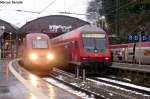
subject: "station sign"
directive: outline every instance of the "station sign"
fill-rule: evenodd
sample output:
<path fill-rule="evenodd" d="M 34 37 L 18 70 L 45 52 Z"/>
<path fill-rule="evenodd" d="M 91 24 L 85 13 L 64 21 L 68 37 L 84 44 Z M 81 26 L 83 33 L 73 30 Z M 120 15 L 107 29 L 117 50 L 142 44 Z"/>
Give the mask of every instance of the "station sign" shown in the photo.
<path fill-rule="evenodd" d="M 49 25 L 49 31 L 53 33 L 58 33 L 56 32 L 60 33 L 58 32 L 63 32 L 63 33 L 71 31 L 72 27 L 71 25 L 66 26 L 64 25 Z"/>
<path fill-rule="evenodd" d="M 131 42 L 137 42 L 142 41 L 143 42 L 150 41 L 150 35 L 129 35 L 128 37 L 128 41 Z"/>

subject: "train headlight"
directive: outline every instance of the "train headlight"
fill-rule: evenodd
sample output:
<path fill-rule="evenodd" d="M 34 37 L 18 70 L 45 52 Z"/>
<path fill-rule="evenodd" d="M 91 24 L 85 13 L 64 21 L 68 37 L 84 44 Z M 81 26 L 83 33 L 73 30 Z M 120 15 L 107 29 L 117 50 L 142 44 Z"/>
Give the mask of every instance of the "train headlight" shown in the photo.
<path fill-rule="evenodd" d="M 48 61 L 49 60 L 53 60 L 54 59 L 54 55 L 52 53 L 48 53 L 47 56 Z"/>
<path fill-rule="evenodd" d="M 29 56 L 30 60 L 37 60 L 38 59 L 38 55 L 35 53 L 31 53 Z"/>
<path fill-rule="evenodd" d="M 108 61 L 111 59 L 109 57 L 105 57 L 105 60 Z"/>

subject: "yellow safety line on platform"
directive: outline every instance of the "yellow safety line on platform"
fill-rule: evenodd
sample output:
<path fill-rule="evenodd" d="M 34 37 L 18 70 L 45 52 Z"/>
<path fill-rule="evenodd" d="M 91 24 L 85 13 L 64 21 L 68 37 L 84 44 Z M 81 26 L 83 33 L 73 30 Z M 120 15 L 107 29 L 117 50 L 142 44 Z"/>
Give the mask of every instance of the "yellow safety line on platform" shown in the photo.
<path fill-rule="evenodd" d="M 12 63 L 17 60 L 12 60 L 14 61 L 9 62 L 9 69 L 15 77 L 25 85 L 36 97 L 36 98 L 41 99 L 48 99 L 50 98 L 43 93 L 37 88 L 31 85 L 29 81 L 26 80 L 16 72 L 12 66 Z"/>

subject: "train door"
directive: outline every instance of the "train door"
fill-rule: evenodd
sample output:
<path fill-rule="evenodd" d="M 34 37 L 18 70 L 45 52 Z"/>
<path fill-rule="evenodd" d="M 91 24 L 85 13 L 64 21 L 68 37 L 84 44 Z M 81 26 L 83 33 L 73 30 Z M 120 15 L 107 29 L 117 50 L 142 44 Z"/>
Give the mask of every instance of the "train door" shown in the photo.
<path fill-rule="evenodd" d="M 73 45 L 72 48 L 72 60 L 74 61 L 78 61 L 78 53 L 79 49 L 78 51 L 79 46 L 78 41 L 74 41 L 72 45 Z"/>
<path fill-rule="evenodd" d="M 127 56 L 127 60 L 128 62 L 132 62 L 133 63 L 134 62 L 135 64 L 135 55 L 136 43 L 130 45 L 128 45 L 128 49 L 127 52 L 128 52 Z"/>
<path fill-rule="evenodd" d="M 146 64 L 150 64 L 150 59 L 149 61 L 150 57 L 150 47 L 146 47 L 148 48 L 143 49 L 143 63 Z"/>
<path fill-rule="evenodd" d="M 123 58 L 122 53 L 122 48 L 117 48 L 119 49 L 112 49 L 113 55 L 113 61 L 121 62 Z"/>
<path fill-rule="evenodd" d="M 129 47 L 125 48 L 124 59 L 126 63 L 128 60 L 127 61 L 128 57 L 128 48 Z"/>
<path fill-rule="evenodd" d="M 133 48 L 128 47 L 128 53 L 127 58 L 127 62 L 132 62 L 133 54 L 133 49 L 132 51 Z"/>
<path fill-rule="evenodd" d="M 126 60 L 126 52 L 127 48 L 125 47 L 121 49 L 122 56 L 122 60 L 120 61 L 125 62 Z"/>
<path fill-rule="evenodd" d="M 72 47 L 72 43 L 67 41 L 67 43 L 66 41 L 64 47 L 64 51 L 66 59 L 67 60 L 69 60 L 70 62 L 71 58 L 71 53 Z"/>
<path fill-rule="evenodd" d="M 142 43 L 141 45 L 141 43 L 137 43 L 137 46 L 135 51 L 136 55 L 135 53 L 135 59 L 137 63 L 142 64 L 149 64 L 150 62 L 149 63 L 150 53 L 150 47 L 146 46 L 145 47 L 146 43 Z"/>

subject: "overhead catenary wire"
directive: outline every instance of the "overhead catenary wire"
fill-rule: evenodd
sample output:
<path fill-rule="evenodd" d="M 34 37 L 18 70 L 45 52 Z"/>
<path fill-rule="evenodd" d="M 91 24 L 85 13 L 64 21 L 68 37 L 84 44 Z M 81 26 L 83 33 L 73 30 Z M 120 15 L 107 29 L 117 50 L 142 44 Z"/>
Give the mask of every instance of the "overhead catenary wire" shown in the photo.
<path fill-rule="evenodd" d="M 53 1 L 49 3 L 46 7 L 39 12 L 40 15 L 42 13 L 53 4 L 57 1 L 55 0 L 53 0 Z"/>
<path fill-rule="evenodd" d="M 39 14 L 43 13 L 45 10 L 53 4 L 54 4 L 56 0 L 54 0 L 51 2 L 45 7 L 40 11 L 33 11 L 21 10 L 16 10 L 14 11 L 23 12 L 32 13 Z"/>

